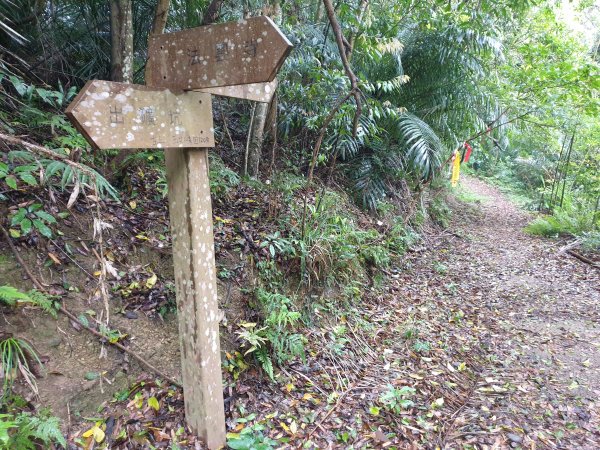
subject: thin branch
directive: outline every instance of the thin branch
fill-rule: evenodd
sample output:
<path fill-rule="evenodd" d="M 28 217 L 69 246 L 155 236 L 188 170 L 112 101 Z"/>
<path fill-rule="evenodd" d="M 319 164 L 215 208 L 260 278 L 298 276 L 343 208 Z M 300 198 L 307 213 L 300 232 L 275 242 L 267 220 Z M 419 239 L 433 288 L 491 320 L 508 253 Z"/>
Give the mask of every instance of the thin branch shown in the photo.
<path fill-rule="evenodd" d="M 312 182 L 314 169 L 316 164 L 320 148 L 326 132 L 327 128 L 335 116 L 337 112 L 341 107 L 350 97 L 354 95 L 353 89 L 347 95 L 340 99 L 330 112 L 323 123 L 321 130 L 314 147 L 312 157 L 311 163 L 309 168 L 308 177 L 308 181 L 309 185 Z"/>
<path fill-rule="evenodd" d="M 344 37 L 337 19 L 334 8 L 330 0 L 323 0 L 330 23 L 335 36 L 341 60 L 351 84 L 351 94 L 355 100 L 357 109 L 355 114 L 353 126 L 353 135 L 356 136 L 359 120 L 362 110 L 361 93 L 358 84 L 358 79 L 352 70 L 347 57 L 346 48 L 347 42 Z"/>
<path fill-rule="evenodd" d="M 47 148 L 24 140 L 14 136 L 7 135 L 0 133 L 0 140 L 11 144 L 20 145 L 37 154 L 51 159 L 63 161 L 66 164 L 86 174 L 95 180 L 97 176 L 96 172 L 85 166 L 71 160 L 68 156 L 57 153 Z"/>

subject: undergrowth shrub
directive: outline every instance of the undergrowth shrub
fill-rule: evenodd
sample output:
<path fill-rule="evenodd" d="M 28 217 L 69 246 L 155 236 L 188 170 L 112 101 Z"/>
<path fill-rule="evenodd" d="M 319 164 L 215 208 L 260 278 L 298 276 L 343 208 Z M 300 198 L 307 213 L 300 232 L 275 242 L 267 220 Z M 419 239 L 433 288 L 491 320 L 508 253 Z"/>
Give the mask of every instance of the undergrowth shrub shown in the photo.
<path fill-rule="evenodd" d="M 303 210 L 299 208 L 295 213 L 295 221 L 299 226 L 292 228 L 290 240 L 295 248 L 294 257 L 298 260 L 303 283 L 310 287 L 320 282 L 329 285 L 343 285 L 351 280 L 364 279 L 366 275 L 365 268 L 369 266 L 384 267 L 390 263 L 390 243 L 396 250 L 402 246 L 396 237 L 389 243 L 377 230 L 362 230 L 351 215 L 350 203 L 338 194 L 330 191 L 325 191 L 316 200 L 315 205 L 306 205 L 306 218 L 302 218 Z"/>
<path fill-rule="evenodd" d="M 0 414 L 0 450 L 34 450 L 40 448 L 53 448 L 57 444 L 66 447 L 66 441 L 60 429 L 60 421 L 57 417 L 51 416 L 47 411 L 43 411 L 36 415 L 26 412 L 21 412 L 17 414 Z"/>
<path fill-rule="evenodd" d="M 217 198 L 224 196 L 240 183 L 240 178 L 238 174 L 232 170 L 228 168 L 218 156 L 213 154 L 209 154 L 209 158 L 210 172 L 209 170 L 210 187 L 211 193 Z"/>
<path fill-rule="evenodd" d="M 446 229 L 450 224 L 451 210 L 444 199 L 440 196 L 436 196 L 431 202 L 428 209 L 428 213 L 431 220 L 436 224 Z"/>
<path fill-rule="evenodd" d="M 243 347 L 247 348 L 245 354 L 253 354 L 260 365 L 270 378 L 274 379 L 274 367 L 273 360 L 279 365 L 298 357 L 305 359 L 304 347 L 306 340 L 302 334 L 296 332 L 301 316 L 299 312 L 295 310 L 293 301 L 288 297 L 259 288 L 255 293 L 256 307 L 262 317 L 261 327 L 254 323 L 241 323 L 242 330 L 237 333 L 243 343 Z"/>
<path fill-rule="evenodd" d="M 597 230 L 600 225 L 600 221 L 594 217 L 594 212 L 590 209 L 582 205 L 575 205 L 573 202 L 569 201 L 564 203 L 563 207 L 554 211 L 552 215 L 546 215 L 538 217 L 525 227 L 526 231 L 531 234 L 549 237 L 554 237 L 562 235 L 580 236 L 586 233 L 591 233 Z"/>

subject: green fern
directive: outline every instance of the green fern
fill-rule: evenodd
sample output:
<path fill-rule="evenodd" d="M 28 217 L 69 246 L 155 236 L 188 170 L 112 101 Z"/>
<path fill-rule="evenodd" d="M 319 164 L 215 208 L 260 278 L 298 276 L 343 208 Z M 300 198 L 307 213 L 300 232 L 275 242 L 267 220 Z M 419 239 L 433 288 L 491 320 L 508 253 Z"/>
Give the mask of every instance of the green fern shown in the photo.
<path fill-rule="evenodd" d="M 115 201 L 119 199 L 118 191 L 99 173 L 90 167 L 80 162 L 79 164 L 87 169 L 92 176 L 69 165 L 62 161 L 57 160 L 40 158 L 30 152 L 22 150 L 14 150 L 9 153 L 9 159 L 12 163 L 16 159 L 37 164 L 37 167 L 43 170 L 45 183 L 52 183 L 64 190 L 69 186 L 78 183 L 83 186 L 93 187 L 101 197 L 112 197 Z M 63 149 L 53 149 L 58 154 L 62 153 Z"/>
<path fill-rule="evenodd" d="M 14 306 L 17 302 L 22 301 L 26 301 L 26 302 L 30 301 L 29 296 L 21 292 L 15 288 L 11 286 L 0 286 L 0 302 L 4 302 L 10 306 Z"/>
<path fill-rule="evenodd" d="M 40 448 L 40 444 L 43 444 L 44 448 L 48 448 L 53 444 L 59 444 L 66 448 L 66 441 L 60 429 L 60 421 L 57 417 L 44 413 L 36 416 L 26 412 L 22 412 L 16 416 L 12 420 L 14 427 L 10 440 L 6 449 L 34 450 Z"/>
<path fill-rule="evenodd" d="M 264 371 L 268 374 L 271 379 L 274 379 L 274 368 L 272 360 L 270 356 L 266 347 L 261 347 L 255 352 L 255 356 L 261 365 Z"/>
<path fill-rule="evenodd" d="M 0 286 L 0 302 L 4 302 L 10 306 L 14 306 L 19 303 L 27 303 L 41 308 L 45 312 L 50 314 L 55 318 L 57 318 L 57 313 L 59 306 L 55 296 L 51 296 L 35 290 L 31 290 L 27 293 L 24 293 L 11 286 Z"/>

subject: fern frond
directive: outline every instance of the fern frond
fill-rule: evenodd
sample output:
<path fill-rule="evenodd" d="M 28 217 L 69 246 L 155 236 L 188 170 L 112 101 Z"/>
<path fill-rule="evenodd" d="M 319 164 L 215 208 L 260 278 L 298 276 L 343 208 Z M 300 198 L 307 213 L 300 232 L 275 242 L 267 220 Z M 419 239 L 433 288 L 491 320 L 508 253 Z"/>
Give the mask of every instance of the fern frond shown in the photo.
<path fill-rule="evenodd" d="M 57 316 L 57 311 L 58 309 L 55 297 L 45 294 L 34 289 L 26 293 L 24 293 L 11 286 L 0 286 L 0 300 L 10 306 L 14 306 L 18 303 L 27 303 L 41 308 L 45 312 L 50 313 L 55 319 Z"/>
<path fill-rule="evenodd" d="M 0 301 L 5 303 L 10 306 L 14 306 L 18 301 L 30 301 L 29 296 L 21 292 L 15 288 L 11 286 L 0 286 Z"/>
<path fill-rule="evenodd" d="M 259 349 L 255 352 L 255 356 L 261 365 L 261 366 L 271 379 L 274 379 L 274 370 L 273 363 L 267 351 L 264 347 Z"/>
<path fill-rule="evenodd" d="M 440 164 L 440 156 L 444 150 L 444 146 L 440 139 L 427 123 L 412 114 L 405 114 L 400 118 L 398 126 L 399 131 L 403 138 L 406 151 L 407 159 L 411 162 L 414 169 L 421 174 L 424 179 L 429 179 Z"/>

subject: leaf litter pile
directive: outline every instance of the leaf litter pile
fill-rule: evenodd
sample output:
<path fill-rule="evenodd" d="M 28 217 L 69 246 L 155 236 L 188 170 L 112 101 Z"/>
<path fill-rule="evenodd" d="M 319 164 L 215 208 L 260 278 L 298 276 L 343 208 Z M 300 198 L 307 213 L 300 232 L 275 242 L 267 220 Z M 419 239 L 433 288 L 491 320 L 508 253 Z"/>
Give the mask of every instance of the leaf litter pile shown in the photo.
<path fill-rule="evenodd" d="M 229 446 L 236 449 L 301 448 L 561 448 L 595 449 L 600 445 L 600 332 L 600 272 L 558 251 L 556 245 L 524 234 L 521 230 L 528 218 L 494 189 L 469 178 L 463 183 L 485 199 L 475 204 L 455 203 L 451 230 L 427 238 L 429 251 L 415 250 L 404 257 L 401 266 L 389 270 L 384 289 L 374 290 L 350 313 L 340 316 L 316 310 L 320 325 L 309 330 L 307 359 L 282 367 L 274 384 L 263 374 L 236 361 L 237 357 L 228 353 L 226 366 L 240 369 L 224 372 L 226 387 L 224 392 Z M 201 443 L 184 425 L 182 391 L 147 378 L 106 405 L 101 414 L 104 419 L 71 437 L 91 449 L 96 441 L 109 448 L 203 448 Z"/>

